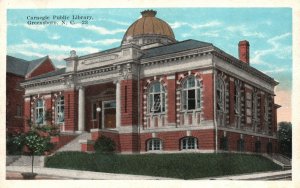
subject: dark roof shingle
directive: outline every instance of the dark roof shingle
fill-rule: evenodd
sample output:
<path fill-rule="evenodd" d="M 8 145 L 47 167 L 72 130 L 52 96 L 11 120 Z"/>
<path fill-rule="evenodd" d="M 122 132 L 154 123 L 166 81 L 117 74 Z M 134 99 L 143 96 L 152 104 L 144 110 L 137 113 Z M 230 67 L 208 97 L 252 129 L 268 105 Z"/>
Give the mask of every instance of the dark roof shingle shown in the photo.
<path fill-rule="evenodd" d="M 191 40 L 180 41 L 182 42 L 175 43 L 168 45 L 152 48 L 145 50 L 144 51 L 145 54 L 142 57 L 142 59 L 150 58 L 153 57 L 158 56 L 175 53 L 183 51 L 191 50 L 192 49 L 210 46 L 213 44 L 204 42 L 200 41 L 194 40 L 189 39 Z"/>
<path fill-rule="evenodd" d="M 18 58 L 17 58 L 7 55 L 6 58 L 6 72 L 22 76 L 25 76 L 27 73 L 28 65 L 29 67 L 29 62 L 25 60 Z"/>

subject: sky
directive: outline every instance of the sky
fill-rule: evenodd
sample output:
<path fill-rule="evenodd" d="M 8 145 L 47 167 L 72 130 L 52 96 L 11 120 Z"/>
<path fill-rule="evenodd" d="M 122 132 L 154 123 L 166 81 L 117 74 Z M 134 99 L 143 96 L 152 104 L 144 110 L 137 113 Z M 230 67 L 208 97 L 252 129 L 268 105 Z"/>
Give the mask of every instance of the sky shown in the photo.
<path fill-rule="evenodd" d="M 157 12 L 157 17 L 167 22 L 172 28 L 174 32 L 176 40 L 180 41 L 184 40 L 191 39 L 212 43 L 217 47 L 238 58 L 238 41 L 247 39 L 250 43 L 250 65 L 272 77 L 280 83 L 275 89 L 275 99 L 276 103 L 282 106 L 278 111 L 278 122 L 283 121 L 291 121 L 291 102 L 292 80 L 292 9 L 288 8 L 154 8 Z M 76 50 L 78 55 L 83 55 L 108 49 L 119 46 L 123 36 L 129 26 L 136 20 L 141 17 L 140 12 L 146 9 L 132 8 L 133 9 L 125 8 L 119 9 L 103 8 L 101 9 L 11 9 L 7 10 L 7 54 L 16 57 L 28 60 L 32 60 L 49 55 L 54 64 L 59 68 L 64 67 L 65 63 L 63 59 L 68 57 L 71 50 Z M 40 21 L 38 20 L 31 20 L 32 17 L 45 17 L 46 15 L 50 18 L 46 21 L 57 21 L 58 25 L 46 24 L 48 25 L 30 25 L 27 21 Z M 84 19 L 74 20 L 75 24 L 68 23 L 72 20 L 72 15 L 89 16 L 93 18 L 89 20 Z M 62 24 L 62 19 L 53 19 L 53 16 L 69 16 L 66 24 Z"/>

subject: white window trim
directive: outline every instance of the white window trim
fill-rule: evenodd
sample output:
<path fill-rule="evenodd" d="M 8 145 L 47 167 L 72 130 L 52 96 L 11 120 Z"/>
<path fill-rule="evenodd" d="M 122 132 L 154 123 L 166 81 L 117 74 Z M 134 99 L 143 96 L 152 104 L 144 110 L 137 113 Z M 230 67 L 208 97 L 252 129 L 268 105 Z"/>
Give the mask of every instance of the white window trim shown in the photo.
<path fill-rule="evenodd" d="M 65 105 L 64 96 L 59 96 L 61 97 L 58 97 L 55 103 L 55 123 L 58 124 L 63 124 L 65 119 L 65 109 L 64 107 L 63 114 L 63 121 L 58 121 L 59 117 L 58 119 L 58 109 L 62 107 L 62 106 L 65 107 Z M 61 103 L 63 100 L 63 106 Z"/>
<path fill-rule="evenodd" d="M 148 89 L 147 100 L 147 110 L 148 114 L 155 116 L 158 115 L 164 115 L 166 112 L 166 90 L 163 85 L 162 83 L 158 82 L 154 82 L 153 85 L 152 83 Z M 159 112 L 154 112 L 151 110 L 153 106 L 150 106 L 151 102 L 150 104 L 151 97 L 149 96 L 153 96 L 152 99 L 153 99 L 152 104 L 153 105 L 155 104 L 154 97 L 155 94 L 159 94 L 160 96 L 160 107 L 161 111 Z M 160 86 L 160 91 L 158 92 L 153 92 L 151 91 L 155 84 L 159 84 Z"/>
<path fill-rule="evenodd" d="M 162 151 L 162 140 L 157 138 L 152 138 L 151 140 L 150 138 L 147 142 L 147 151 L 152 152 L 158 151 Z M 158 149 L 154 149 L 155 143 L 154 145 L 154 141 L 159 141 L 159 149 L 157 150 Z"/>
<path fill-rule="evenodd" d="M 190 76 L 183 80 L 182 84 L 181 95 L 181 112 L 188 112 L 201 111 L 202 106 L 201 102 L 202 92 L 201 82 L 194 76 Z M 190 90 L 194 90 L 195 92 L 195 109 L 188 109 L 188 91 Z M 193 87 L 189 87 L 187 81 L 191 78 L 193 78 L 195 82 L 195 85 Z M 198 92 L 200 89 L 200 96 L 199 94 L 200 99 L 199 99 L 198 98 Z M 183 92 L 185 92 L 185 100 L 183 97 Z M 184 108 L 184 104 L 187 104 L 186 109 Z M 184 87 L 185 83 L 187 85 L 186 88 Z M 199 103 L 198 104 L 198 99 L 199 101 Z"/>
<path fill-rule="evenodd" d="M 46 121 L 45 120 L 45 101 L 42 99 L 37 99 L 35 103 L 34 114 L 34 123 L 38 125 L 45 125 Z M 42 123 L 37 123 L 37 110 L 38 112 L 41 108 L 43 111 Z M 37 105 L 39 101 L 42 101 L 42 105 L 41 107 L 37 107 Z"/>
<path fill-rule="evenodd" d="M 180 141 L 180 146 L 181 150 L 197 150 L 198 148 L 198 139 L 196 137 L 188 136 L 187 137 L 183 137 Z M 188 148 L 188 141 L 186 141 L 185 149 L 184 146 L 184 140 L 187 140 L 191 138 L 193 138 L 193 143 L 194 141 L 193 146 L 194 144 L 193 148 Z"/>

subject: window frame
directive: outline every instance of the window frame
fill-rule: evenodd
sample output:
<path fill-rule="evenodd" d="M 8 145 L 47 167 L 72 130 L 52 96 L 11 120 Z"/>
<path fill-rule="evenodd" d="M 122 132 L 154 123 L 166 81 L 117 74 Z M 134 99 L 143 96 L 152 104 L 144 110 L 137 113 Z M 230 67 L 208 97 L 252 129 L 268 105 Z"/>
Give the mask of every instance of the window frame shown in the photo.
<path fill-rule="evenodd" d="M 182 82 L 181 99 L 181 111 L 189 112 L 192 111 L 197 111 L 201 110 L 202 106 L 201 102 L 202 92 L 201 83 L 199 79 L 193 75 L 188 77 Z M 189 100 L 190 101 L 194 100 L 192 101 L 194 101 L 194 105 L 193 103 L 194 108 L 190 108 Z M 191 93 L 194 92 L 194 98 L 190 98 L 190 93 Z M 189 85 L 192 83 L 188 82 L 192 79 L 193 79 L 193 85 Z"/>
<path fill-rule="evenodd" d="M 58 124 L 63 124 L 65 120 L 65 103 L 64 96 L 60 96 L 56 99 L 55 106 L 55 123 Z M 63 110 L 62 114 L 63 120 L 61 121 L 59 121 L 59 117 L 58 117 L 60 112 L 63 107 Z"/>
<path fill-rule="evenodd" d="M 191 136 L 187 136 L 180 139 L 180 149 L 183 150 L 194 150 L 198 149 L 198 139 L 195 137 Z M 190 142 L 191 140 L 192 142 L 192 143 Z"/>
<path fill-rule="evenodd" d="M 44 125 L 45 123 L 45 101 L 42 99 L 37 99 L 35 103 L 34 110 L 34 123 L 38 125 Z M 40 117 L 36 115 L 41 113 L 42 111 L 42 118 L 41 123 L 39 122 L 37 122 L 37 118 L 41 118 Z M 41 101 L 41 106 L 37 106 L 39 103 L 40 105 L 39 101 Z"/>
<path fill-rule="evenodd" d="M 166 90 L 162 83 L 160 82 L 155 82 L 151 84 L 148 89 L 147 100 L 147 110 L 148 114 L 164 114 L 166 111 Z M 156 103 L 157 105 L 157 101 L 155 101 L 155 99 L 159 99 L 159 107 L 155 107 Z M 155 86 L 158 85 L 159 85 L 159 91 L 155 91 Z M 157 108 L 159 108 L 159 110 L 154 110 Z"/>
<path fill-rule="evenodd" d="M 155 152 L 156 151 L 161 151 L 163 147 L 162 148 L 162 144 L 163 144 L 161 139 L 157 138 L 152 138 L 148 140 L 147 141 L 147 151 Z M 158 148 L 157 146 L 158 143 Z"/>
<path fill-rule="evenodd" d="M 224 112 L 226 107 L 225 102 L 225 82 L 222 78 L 218 77 L 216 82 L 217 87 L 216 88 L 216 92 L 217 110 Z M 220 107 L 218 110 L 219 105 Z M 220 100 L 219 98 L 220 96 Z"/>

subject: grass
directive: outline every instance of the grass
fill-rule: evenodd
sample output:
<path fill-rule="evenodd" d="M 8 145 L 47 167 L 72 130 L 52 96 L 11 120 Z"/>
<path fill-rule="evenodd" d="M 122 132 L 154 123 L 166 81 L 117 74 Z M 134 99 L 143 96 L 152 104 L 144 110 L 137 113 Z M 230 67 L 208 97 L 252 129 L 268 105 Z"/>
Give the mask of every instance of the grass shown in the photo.
<path fill-rule="evenodd" d="M 256 172 L 276 170 L 281 170 L 280 166 L 263 157 L 258 155 L 236 154 L 158 154 L 136 155 L 125 155 L 109 154 L 93 153 L 91 154 L 79 152 L 62 152 L 54 155 L 54 156 L 47 158 L 45 167 L 58 168 L 84 170 L 100 172 L 117 173 L 143 175 L 167 177 L 183 179 L 190 179 L 208 177 L 247 173 Z"/>

